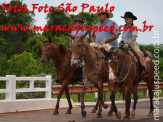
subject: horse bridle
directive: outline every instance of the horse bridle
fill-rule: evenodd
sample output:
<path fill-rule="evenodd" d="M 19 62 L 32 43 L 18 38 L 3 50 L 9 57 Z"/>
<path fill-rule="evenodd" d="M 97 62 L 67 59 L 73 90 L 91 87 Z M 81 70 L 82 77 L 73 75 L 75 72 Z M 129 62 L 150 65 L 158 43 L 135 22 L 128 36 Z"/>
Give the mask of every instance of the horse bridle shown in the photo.
<path fill-rule="evenodd" d="M 115 77 L 118 82 L 120 82 L 124 81 L 127 77 L 128 75 L 133 62 L 131 59 L 130 55 L 129 55 L 131 63 L 131 64 L 127 73 L 125 77 L 121 80 L 120 81 L 117 77 L 117 75 L 119 68 L 119 62 L 117 56 L 118 58 L 119 49 L 118 52 L 116 56 L 113 56 L 113 59 L 116 59 L 116 63 L 117 69 L 116 70 Z M 124 60 L 123 67 L 120 73 L 120 76 L 123 74 L 125 65 L 126 56 L 125 54 Z M 107 62 L 110 63 L 110 62 L 111 61 Z M 113 73 L 115 71 L 114 69 Z M 109 65 L 110 65 L 110 64 L 109 63 Z"/>
<path fill-rule="evenodd" d="M 45 56 L 46 56 L 46 64 L 48 60 L 49 62 L 51 53 L 52 47 L 53 49 L 51 42 L 50 44 L 50 54 L 49 55 L 45 54 L 41 54 Z M 44 46 L 48 45 L 46 44 L 45 42 Z"/>
<path fill-rule="evenodd" d="M 83 58 L 85 54 L 84 53 L 84 49 L 83 49 L 85 42 L 84 44 L 84 40 L 81 45 L 81 49 L 79 55 L 79 57 L 78 58 L 74 58 L 70 57 L 72 58 L 70 59 L 79 60 L 80 65 L 81 64 L 83 60 Z"/>

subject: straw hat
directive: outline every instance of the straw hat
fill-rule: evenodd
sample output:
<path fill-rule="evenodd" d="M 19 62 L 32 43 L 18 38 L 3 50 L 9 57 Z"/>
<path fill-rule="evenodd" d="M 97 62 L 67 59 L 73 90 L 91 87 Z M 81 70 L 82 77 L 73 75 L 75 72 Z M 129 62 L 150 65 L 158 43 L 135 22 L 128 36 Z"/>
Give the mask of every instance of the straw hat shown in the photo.
<path fill-rule="evenodd" d="M 97 12 L 96 11 L 95 16 L 99 17 L 99 14 L 104 13 L 108 14 L 110 19 L 111 18 L 113 17 L 113 13 L 109 11 L 104 12 L 106 11 L 100 11 L 102 12 Z"/>

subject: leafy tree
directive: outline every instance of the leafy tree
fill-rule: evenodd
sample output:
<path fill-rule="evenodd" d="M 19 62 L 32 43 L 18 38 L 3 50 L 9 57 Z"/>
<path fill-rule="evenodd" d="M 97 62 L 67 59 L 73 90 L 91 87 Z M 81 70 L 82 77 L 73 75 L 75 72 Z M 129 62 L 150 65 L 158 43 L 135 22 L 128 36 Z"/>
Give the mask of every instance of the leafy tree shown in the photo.
<path fill-rule="evenodd" d="M 41 39 L 45 39 L 45 37 L 41 35 L 36 35 L 34 36 L 29 38 L 25 44 L 24 47 L 25 47 L 25 51 L 30 52 L 32 53 L 35 58 L 39 58 L 37 57 L 41 56 L 41 48 L 42 44 Z"/>
<path fill-rule="evenodd" d="M 56 12 L 61 9 L 55 8 L 54 8 L 52 12 L 49 12 L 46 18 L 47 19 L 47 23 L 49 26 L 56 25 L 54 26 L 58 25 L 62 25 L 60 26 L 63 27 L 63 25 L 69 25 L 70 23 L 70 19 L 68 15 L 68 14 L 63 11 L 61 12 Z M 56 31 L 58 32 L 52 31 L 52 35 L 55 36 L 59 36 L 63 34 L 65 33 L 63 32 Z"/>
<path fill-rule="evenodd" d="M 29 31 L 24 32 L 19 30 L 15 32 L 10 30 L 6 31 L 0 31 L 0 37 L 2 37 L 7 43 L 5 51 L 7 52 L 7 56 L 9 57 L 13 55 L 14 54 L 19 54 L 24 51 L 23 44 L 23 42 L 25 42 L 29 36 L 33 36 L 33 33 Z M 30 14 L 32 13 L 28 10 L 27 12 L 18 12 L 14 13 L 14 9 L 13 8 L 11 12 L 5 11 L 4 12 L 0 14 L 0 29 L 2 25 L 3 26 L 8 26 L 6 25 L 10 24 L 14 26 L 18 24 L 23 25 L 21 26 L 26 26 L 28 24 L 32 25 L 34 20 L 33 18 L 34 14 Z M 26 6 L 26 4 L 22 3 L 22 0 L 11 0 L 8 6 L 14 6 L 16 3 L 19 6 Z M 0 11 L 2 11 L 2 5 L 0 5 Z"/>

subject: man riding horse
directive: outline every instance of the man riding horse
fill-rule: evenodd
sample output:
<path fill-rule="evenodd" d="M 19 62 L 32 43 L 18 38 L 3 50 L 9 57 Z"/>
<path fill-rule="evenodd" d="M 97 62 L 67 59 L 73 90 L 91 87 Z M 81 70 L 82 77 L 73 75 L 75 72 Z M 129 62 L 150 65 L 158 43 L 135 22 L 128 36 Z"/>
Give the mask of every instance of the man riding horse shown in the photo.
<path fill-rule="evenodd" d="M 91 41 L 97 43 L 102 44 L 109 44 L 113 47 L 118 47 L 118 42 L 117 37 L 118 39 L 120 32 L 119 34 L 118 27 L 118 26 L 116 22 L 115 23 L 113 32 L 109 31 L 99 31 L 99 30 L 94 33 L 91 39 L 93 40 Z M 97 27 L 103 26 L 104 29 L 105 27 L 106 26 L 110 27 L 110 26 L 115 22 L 109 19 L 113 17 L 113 13 L 109 12 L 110 11 L 105 12 L 99 12 L 95 13 L 95 17 L 96 15 L 99 19 L 100 21 L 94 26 L 99 26 Z"/>

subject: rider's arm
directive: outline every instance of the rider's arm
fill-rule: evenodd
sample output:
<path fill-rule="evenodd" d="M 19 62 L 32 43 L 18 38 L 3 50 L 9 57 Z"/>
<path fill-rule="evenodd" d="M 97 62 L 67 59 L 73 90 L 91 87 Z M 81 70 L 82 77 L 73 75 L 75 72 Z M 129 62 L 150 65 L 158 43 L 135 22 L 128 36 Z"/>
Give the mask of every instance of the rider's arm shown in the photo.
<path fill-rule="evenodd" d="M 130 41 L 129 40 L 129 44 L 136 41 L 136 35 L 132 35 L 132 37 Z"/>
<path fill-rule="evenodd" d="M 117 39 L 119 36 L 119 34 L 114 34 L 116 35 L 113 35 L 109 37 L 108 37 L 104 40 L 106 44 L 107 43 Z"/>

